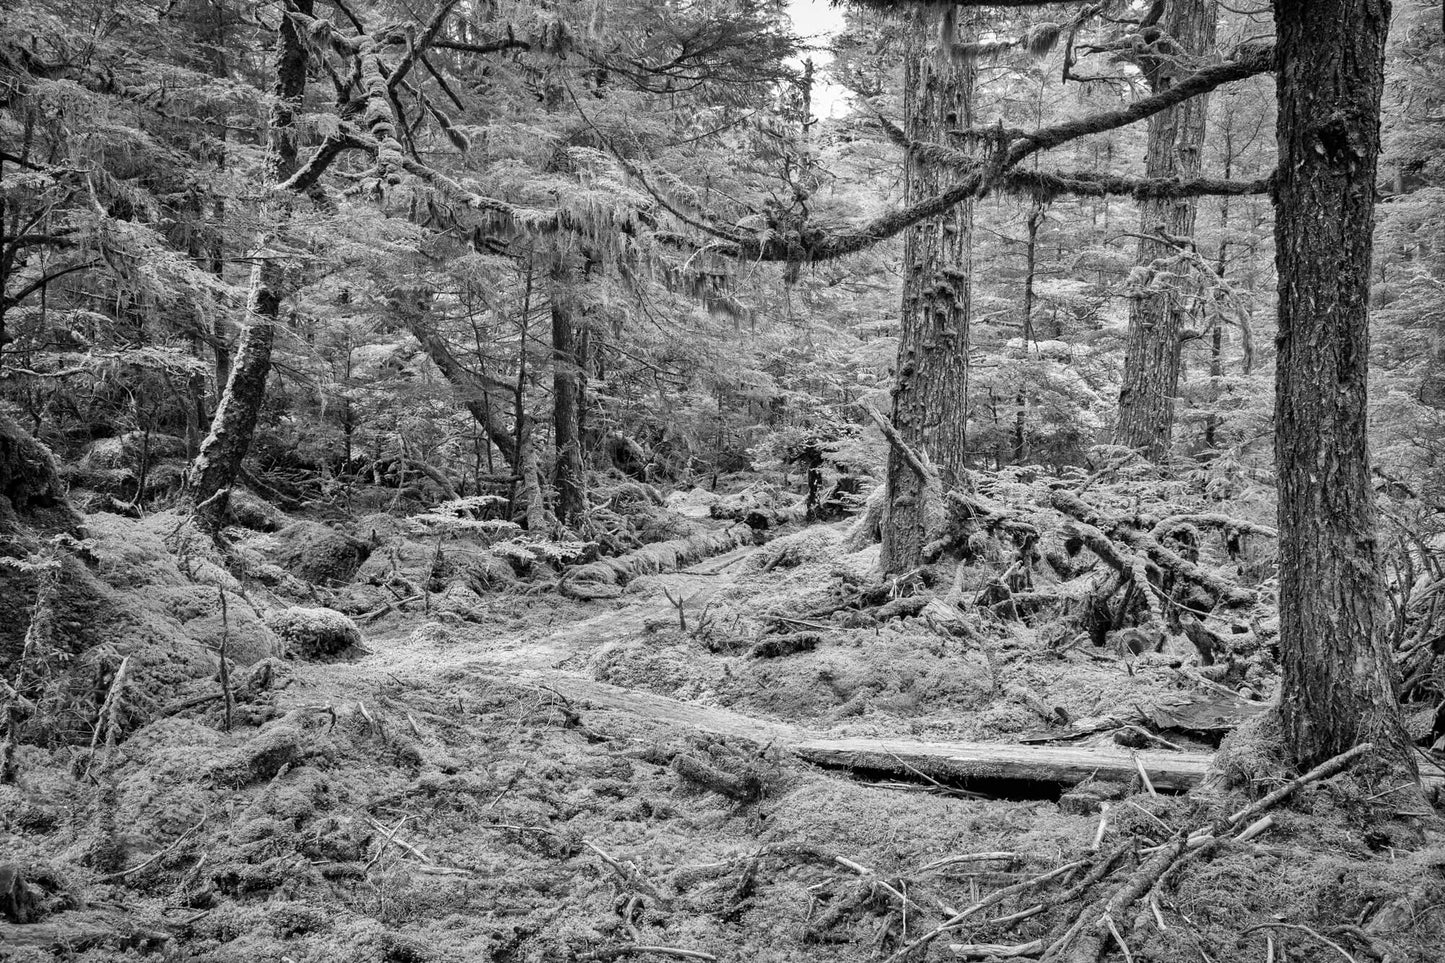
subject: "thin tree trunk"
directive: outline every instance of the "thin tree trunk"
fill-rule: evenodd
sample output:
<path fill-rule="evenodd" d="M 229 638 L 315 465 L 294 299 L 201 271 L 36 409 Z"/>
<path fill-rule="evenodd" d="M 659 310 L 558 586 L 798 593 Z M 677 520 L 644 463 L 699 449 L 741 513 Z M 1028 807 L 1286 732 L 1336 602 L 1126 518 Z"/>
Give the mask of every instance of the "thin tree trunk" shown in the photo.
<path fill-rule="evenodd" d="M 1217 432 L 1220 421 L 1217 410 L 1222 393 L 1222 379 L 1224 372 L 1223 349 L 1223 320 L 1220 312 L 1215 310 L 1212 324 L 1210 364 L 1211 387 L 1210 392 L 1212 409 L 1206 419 L 1204 441 L 1208 456 L 1212 458 L 1217 447 Z M 1230 197 L 1222 197 L 1220 227 L 1220 240 L 1215 267 L 1216 273 L 1221 280 L 1227 277 L 1230 217 Z M 1233 127 L 1227 126 L 1224 131 L 1224 163 L 1223 176 L 1227 179 L 1233 176 Z M 1218 296 L 1223 297 L 1222 290 Z"/>
<path fill-rule="evenodd" d="M 1301 766 L 1314 764 L 1368 739 L 1411 770 L 1415 763 L 1400 719 L 1395 672 L 1384 633 L 1384 594 L 1376 541 L 1376 517 L 1366 440 L 1369 290 L 1385 41 L 1390 17 L 1389 0 L 1276 0 L 1279 169 L 1276 200 L 1276 256 L 1279 280 L 1275 437 L 1278 477 L 1280 644 L 1282 670 L 1281 712 L 1287 748 Z"/>
<path fill-rule="evenodd" d="M 1037 234 L 1043 219 L 1044 205 L 1036 199 L 1031 207 L 1027 225 L 1026 256 L 1026 270 L 1022 314 L 1022 337 L 1025 360 L 1030 356 L 1031 347 L 1036 338 L 1033 322 L 1037 255 Z M 1027 429 L 1028 394 L 1021 385 L 1016 398 L 1017 408 L 1015 413 L 1013 462 L 1022 465 L 1028 457 Z"/>
<path fill-rule="evenodd" d="M 197 520 L 203 527 L 218 528 L 226 513 L 226 494 L 234 484 L 250 445 L 265 396 L 275 332 L 285 281 L 283 265 L 268 248 L 289 216 L 290 198 L 272 197 L 261 213 L 261 223 L 272 225 L 258 237 L 244 326 L 239 337 L 228 380 L 212 420 L 211 428 L 191 468 L 191 495 L 197 507 Z M 286 181 L 297 168 L 297 142 L 294 119 L 305 92 L 308 53 L 292 18 L 280 18 L 268 134 L 266 180 L 269 189 Z M 312 14 L 313 0 L 294 0 L 294 7 L 303 14 Z"/>
<path fill-rule="evenodd" d="M 905 239 L 901 327 L 891 420 L 905 442 L 931 457 L 946 487 L 965 484 L 966 402 L 969 333 L 972 203 L 965 201 L 946 213 L 908 228 Z M 916 142 L 948 142 L 951 132 L 971 125 L 972 68 L 931 49 L 929 20 L 937 15 L 931 11 L 919 16 L 926 24 L 914 28 L 905 53 L 904 121 L 907 137 Z M 900 451 L 890 450 L 887 479 L 887 514 L 883 525 L 882 566 L 890 574 L 919 566 L 927 539 L 923 483 Z M 953 176 L 909 155 L 905 161 L 906 204 L 937 193 Z"/>
<path fill-rule="evenodd" d="M 553 351 L 555 470 L 557 496 L 556 515 L 563 525 L 576 526 L 587 510 L 585 469 L 581 450 L 579 412 L 581 367 L 577 358 L 572 307 L 571 273 L 560 261 L 552 270 L 550 293 Z"/>
<path fill-rule="evenodd" d="M 1181 335 L 1185 327 L 1184 310 L 1167 283 L 1162 290 L 1144 290 L 1131 299 L 1123 384 L 1120 391 L 1116 443 L 1136 449 L 1152 460 L 1161 460 L 1169 451 L 1180 371 Z M 1203 94 L 1148 119 L 1146 177 L 1195 177 L 1200 171 L 1208 98 Z M 1209 52 L 1214 45 L 1217 25 L 1217 0 L 1172 0 L 1161 23 L 1166 35 L 1174 39 L 1165 56 L 1151 59 L 1145 73 L 1153 92 L 1169 89 L 1174 73 L 1189 71 L 1187 61 Z M 1197 203 L 1193 198 L 1147 200 L 1141 203 L 1140 234 L 1193 238 Z M 1152 274 L 1151 265 L 1176 253 L 1177 248 L 1166 240 L 1139 239 L 1137 265 Z"/>

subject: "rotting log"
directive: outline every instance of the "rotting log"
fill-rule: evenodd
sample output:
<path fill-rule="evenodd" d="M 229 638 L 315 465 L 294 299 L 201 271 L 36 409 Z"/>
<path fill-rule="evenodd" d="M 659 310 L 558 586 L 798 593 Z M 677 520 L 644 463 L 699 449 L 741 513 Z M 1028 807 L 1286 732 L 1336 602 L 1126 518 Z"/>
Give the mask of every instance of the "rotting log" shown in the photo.
<path fill-rule="evenodd" d="M 1070 786 L 1092 777 L 1104 781 L 1129 783 L 1143 768 L 1154 788 L 1168 792 L 1186 792 L 1202 781 L 1212 765 L 1213 754 L 1159 750 L 1129 750 L 1114 745 L 1070 746 L 964 742 L 936 743 L 853 738 L 804 740 L 793 744 L 789 749 L 806 761 L 822 766 L 892 773 L 903 778 L 922 776 L 948 784 L 980 780 Z M 1425 783 L 1445 786 L 1445 775 L 1425 775 Z"/>
<path fill-rule="evenodd" d="M 792 747 L 801 758 L 819 765 L 896 773 L 902 776 L 920 773 L 943 782 L 989 780 L 1067 785 L 1077 784 L 1092 776 L 1103 780 L 1128 782 L 1137 776 L 1136 755 L 1156 789 L 1183 793 L 1203 779 L 1211 763 L 1211 754 L 1144 751 L 1135 753 L 1112 746 L 1049 746 L 985 743 L 935 743 L 856 739 L 822 739 L 805 741 Z"/>
<path fill-rule="evenodd" d="M 87 909 L 64 912 L 42 922 L 19 924 L 0 922 L 0 958 L 8 959 L 13 951 L 27 949 L 40 953 L 67 954 L 100 948 L 117 950 L 134 949 L 144 953 L 159 950 L 171 939 L 169 933 L 142 926 L 120 914 L 104 911 Z"/>
<path fill-rule="evenodd" d="M 652 544 L 625 555 L 603 559 L 570 568 L 562 577 L 557 590 L 566 597 L 585 600 L 620 597 L 624 587 L 638 577 L 681 569 L 702 560 L 759 540 L 759 532 L 747 524 L 738 523 L 723 529 L 701 532 L 693 535 Z M 779 523 L 802 517 L 798 510 L 780 514 Z"/>

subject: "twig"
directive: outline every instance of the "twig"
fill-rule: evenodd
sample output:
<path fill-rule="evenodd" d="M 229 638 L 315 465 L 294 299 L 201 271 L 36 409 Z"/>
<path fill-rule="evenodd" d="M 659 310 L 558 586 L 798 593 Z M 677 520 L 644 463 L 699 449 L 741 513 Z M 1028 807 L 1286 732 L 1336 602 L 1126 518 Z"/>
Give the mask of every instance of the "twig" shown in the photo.
<path fill-rule="evenodd" d="M 915 873 L 920 874 L 958 864 L 965 863 L 1006 860 L 1011 861 L 1017 859 L 1016 852 L 999 851 L 997 852 L 986 852 L 948 856 L 928 863 L 918 869 Z"/>
<path fill-rule="evenodd" d="M 1105 913 L 1104 920 L 1108 929 L 1117 943 L 1120 947 L 1125 957 L 1125 963 L 1133 963 L 1133 959 L 1132 954 L 1123 936 L 1118 929 L 1111 915 Z"/>
<path fill-rule="evenodd" d="M 1312 936 L 1322 943 L 1338 952 L 1343 958 L 1351 963 L 1358 963 L 1355 957 L 1338 944 L 1311 928 L 1302 924 L 1295 924 L 1280 922 L 1268 922 L 1245 929 L 1241 935 L 1246 935 L 1250 933 L 1269 928 L 1275 928 L 1295 930 L 1304 932 Z"/>
<path fill-rule="evenodd" d="M 1125 730 L 1129 730 L 1137 733 L 1143 737 L 1159 745 L 1172 751 L 1181 752 L 1189 751 L 1183 747 L 1163 738 L 1145 729 L 1141 726 L 1130 724 L 1125 724 L 1121 728 Z"/>
<path fill-rule="evenodd" d="M 884 750 L 897 762 L 905 768 L 946 794 L 975 799 L 987 799 L 994 798 L 983 794 L 963 789 L 951 787 L 945 785 L 913 766 L 890 750 Z"/>
<path fill-rule="evenodd" d="M 105 880 L 121 878 L 146 867 L 177 848 L 188 838 L 208 821 L 209 813 L 197 823 L 185 831 L 172 843 L 137 865 L 100 877 Z"/>
<path fill-rule="evenodd" d="M 600 950 L 589 958 L 596 960 L 607 960 L 629 955 L 653 955 L 684 959 L 708 961 L 716 961 L 717 957 L 706 952 L 661 946 L 637 944 Z"/>
<path fill-rule="evenodd" d="M 1100 812 L 1100 819 L 1091 846 L 1092 851 L 1097 852 L 1101 847 L 1107 828 L 1108 821 L 1109 803 L 1101 803 Z"/>
<path fill-rule="evenodd" d="M 1042 885 L 1085 865 L 1088 861 L 1078 860 L 1064 865 L 1028 880 L 997 890 L 951 917 L 943 923 L 907 944 L 887 959 L 884 963 L 899 963 L 920 947 L 927 945 L 945 933 L 957 928 L 970 918 L 985 909 L 999 903 L 1013 895 Z"/>
<path fill-rule="evenodd" d="M 225 588 L 218 588 L 222 621 L 222 634 L 219 649 L 219 676 L 224 702 L 224 731 L 229 732 L 232 728 L 234 705 L 234 697 L 230 682 L 228 662 L 229 620 Z"/>
<path fill-rule="evenodd" d="M 1158 794 L 1153 785 L 1137 752 L 1131 754 L 1141 780 L 1143 788 L 1147 791 L 1150 796 L 1157 798 Z"/>
<path fill-rule="evenodd" d="M 414 846 L 395 836 L 395 832 L 401 828 L 401 822 L 396 826 L 386 840 L 393 843 L 410 853 L 423 862 L 429 864 L 434 863 L 432 859 Z M 368 823 L 375 829 L 382 832 L 386 832 L 386 827 L 370 817 L 366 816 Z"/>
<path fill-rule="evenodd" d="M 950 944 L 949 949 L 954 955 L 962 957 L 984 957 L 982 958 L 1031 956 L 1043 950 L 1042 940 L 1035 940 L 1027 943 L 1013 945 L 997 944 Z"/>
<path fill-rule="evenodd" d="M 384 853 L 386 848 L 394 839 L 395 835 L 408 820 L 412 818 L 411 814 L 405 814 L 390 831 L 386 832 L 375 853 L 362 870 L 364 875 L 379 860 Z"/>

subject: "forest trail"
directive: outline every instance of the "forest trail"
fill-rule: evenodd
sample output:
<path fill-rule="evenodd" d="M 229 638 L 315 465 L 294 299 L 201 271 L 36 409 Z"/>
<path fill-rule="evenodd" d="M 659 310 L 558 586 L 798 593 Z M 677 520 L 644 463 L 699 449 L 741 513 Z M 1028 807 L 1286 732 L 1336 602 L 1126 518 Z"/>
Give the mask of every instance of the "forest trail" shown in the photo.
<path fill-rule="evenodd" d="M 753 716 L 698 700 L 689 701 L 596 679 L 581 666 L 611 641 L 644 635 L 651 626 L 674 619 L 677 611 L 664 592 L 630 597 L 580 621 L 534 625 L 519 635 L 496 634 L 479 625 L 466 625 L 455 640 L 440 642 L 397 631 L 376 639 L 363 660 L 321 670 L 336 685 L 335 696 L 342 698 L 390 681 L 409 689 L 429 690 L 438 678 L 471 690 L 499 683 L 528 687 L 568 705 L 589 729 L 612 736 L 649 739 L 687 732 L 745 740 L 788 751 L 809 762 L 829 768 L 891 774 L 911 779 L 998 780 L 1023 783 L 1078 782 L 1091 776 L 1128 782 L 1142 766 L 1158 789 L 1183 792 L 1203 778 L 1213 757 L 1203 752 L 1131 751 L 1111 745 L 1042 745 L 838 737 L 829 730 Z M 759 550 L 748 545 L 677 571 L 650 576 L 695 617 L 722 590 L 732 586 L 746 559 Z"/>
<path fill-rule="evenodd" d="M 729 710 L 599 681 L 577 666 L 611 640 L 644 634 L 651 623 L 676 618 L 674 606 L 660 593 L 644 597 L 627 596 L 619 603 L 587 603 L 604 609 L 578 621 L 564 622 L 554 614 L 546 623 L 534 623 L 519 634 L 499 633 L 477 623 L 458 627 L 455 639 L 441 642 L 419 637 L 412 620 L 367 642 L 371 653 L 356 662 L 314 667 L 307 679 L 339 700 L 390 681 L 411 689 L 428 689 L 440 678 L 464 688 L 483 688 L 500 682 L 530 687 L 564 698 L 595 728 L 638 735 L 687 729 L 759 742 L 790 745 L 821 737 L 823 733 L 782 722 L 754 718 Z M 747 546 L 705 560 L 683 570 L 649 576 L 686 604 L 688 613 L 698 613 L 716 593 L 731 585 L 743 562 L 759 549 Z"/>

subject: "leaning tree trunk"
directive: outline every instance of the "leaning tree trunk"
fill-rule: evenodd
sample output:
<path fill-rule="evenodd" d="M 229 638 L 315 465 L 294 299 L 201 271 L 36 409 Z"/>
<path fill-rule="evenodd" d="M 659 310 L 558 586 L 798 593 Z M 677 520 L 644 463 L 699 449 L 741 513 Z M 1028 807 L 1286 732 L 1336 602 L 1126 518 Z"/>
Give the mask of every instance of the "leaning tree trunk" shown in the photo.
<path fill-rule="evenodd" d="M 1275 438 L 1278 476 L 1280 647 L 1283 674 L 1281 704 L 1286 746 L 1301 766 L 1309 766 L 1368 739 L 1413 770 L 1414 763 L 1400 717 L 1394 668 L 1383 632 L 1384 600 L 1367 445 L 1368 300 L 1384 54 L 1390 7 L 1389 0 L 1275 0 L 1278 82 L 1276 256 L 1279 280 Z"/>
<path fill-rule="evenodd" d="M 972 203 L 964 202 L 946 213 L 908 228 L 905 238 L 901 327 L 891 420 L 905 442 L 929 456 L 947 488 L 965 483 L 966 397 L 969 335 Z M 946 53 L 936 52 L 926 38 L 932 31 L 926 26 L 915 29 L 905 52 L 904 99 L 905 133 L 912 142 L 945 143 L 952 132 L 969 127 L 973 68 L 967 63 L 952 63 Z M 881 566 L 889 574 L 919 566 L 927 539 L 924 482 L 897 446 L 891 446 L 887 475 L 886 517 L 883 526 Z M 924 163 L 911 151 L 905 160 L 905 196 L 910 204 L 940 192 L 952 179 L 950 172 Z"/>
<path fill-rule="evenodd" d="M 1132 297 L 1115 442 L 1136 449 L 1152 460 L 1161 460 L 1169 451 L 1181 362 L 1181 337 L 1186 326 L 1185 309 L 1170 283 L 1159 284 L 1154 280 L 1155 264 L 1177 253 L 1177 247 L 1162 238 L 1167 237 L 1192 243 L 1197 205 L 1194 198 L 1160 198 L 1141 202 L 1140 231 L 1137 260 L 1141 289 Z M 1148 118 L 1146 172 L 1150 178 L 1195 177 L 1200 171 L 1208 98 L 1205 94 Z M 1154 93 L 1168 89 L 1176 73 L 1190 71 L 1189 62 L 1209 52 L 1214 45 L 1217 23 L 1217 0 L 1172 0 L 1163 19 L 1164 51 L 1146 65 L 1146 76 Z"/>
<path fill-rule="evenodd" d="M 553 346 L 553 367 L 556 504 L 555 509 L 559 521 L 565 526 L 576 526 L 587 510 L 585 468 L 582 455 L 580 432 L 580 386 L 581 368 L 576 349 L 576 336 L 572 308 L 571 272 L 560 262 L 552 271 L 550 296 Z"/>
<path fill-rule="evenodd" d="M 515 434 L 508 428 L 498 405 L 491 404 L 488 379 L 463 365 L 452 352 L 444 338 L 432 327 L 425 314 L 429 294 L 419 295 L 419 303 L 407 303 L 410 292 L 399 292 L 397 298 L 398 312 L 429 358 L 458 395 L 465 407 L 512 468 L 519 481 L 518 495 L 529 530 L 544 531 L 552 528 L 542 491 L 540 460 L 536 453 L 530 421 L 524 414 Z M 495 382 L 497 391 L 511 392 L 511 386 Z"/>
<path fill-rule="evenodd" d="M 284 266 L 268 248 L 290 212 L 290 198 L 280 198 L 278 189 L 297 169 L 297 138 L 294 117 L 305 92 L 308 52 L 291 17 L 281 16 L 268 126 L 266 182 L 273 195 L 261 213 L 261 224 L 272 223 L 257 239 L 255 264 L 252 269 L 245 324 L 240 335 L 227 382 L 212 419 L 211 427 L 192 466 L 190 484 L 199 524 L 217 529 L 225 516 L 227 497 L 249 450 L 265 395 L 284 284 Z M 309 16 L 313 9 L 313 0 L 294 0 L 294 9 Z"/>

